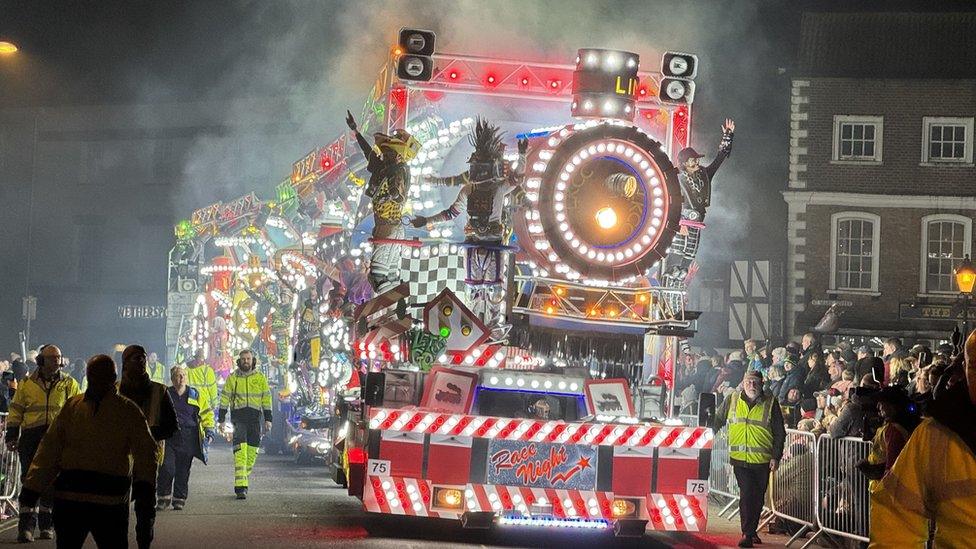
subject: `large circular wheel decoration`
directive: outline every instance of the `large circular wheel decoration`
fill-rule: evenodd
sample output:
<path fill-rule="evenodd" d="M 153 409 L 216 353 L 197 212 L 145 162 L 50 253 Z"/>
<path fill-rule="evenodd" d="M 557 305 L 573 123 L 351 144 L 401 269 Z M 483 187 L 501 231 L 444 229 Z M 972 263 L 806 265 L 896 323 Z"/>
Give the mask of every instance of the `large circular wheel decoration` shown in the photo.
<path fill-rule="evenodd" d="M 534 247 L 546 256 L 557 272 L 570 278 L 615 281 L 641 275 L 665 254 L 679 223 L 681 198 L 676 171 L 658 142 L 634 127 L 608 123 L 577 125 L 573 131 L 562 130 L 546 143 L 556 148 L 541 150 L 534 168 L 543 174 L 528 187 L 537 186 L 536 200 L 538 217 L 535 239 L 546 241 Z"/>

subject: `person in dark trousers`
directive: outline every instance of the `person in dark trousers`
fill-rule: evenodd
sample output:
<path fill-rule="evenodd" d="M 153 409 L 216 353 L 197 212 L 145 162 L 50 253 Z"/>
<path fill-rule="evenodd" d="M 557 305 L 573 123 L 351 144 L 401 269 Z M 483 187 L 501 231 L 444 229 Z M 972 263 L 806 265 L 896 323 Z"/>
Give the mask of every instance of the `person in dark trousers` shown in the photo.
<path fill-rule="evenodd" d="M 751 547 L 762 542 L 756 533 L 771 472 L 775 472 L 782 457 L 786 436 L 785 427 L 779 404 L 774 396 L 764 393 L 762 375 L 755 370 L 747 372 L 741 387 L 723 402 L 716 414 L 714 428 L 716 432 L 728 423 L 729 431 L 730 459 L 740 492 L 739 508 L 741 529 L 743 536 L 738 547 Z"/>
<path fill-rule="evenodd" d="M 155 444 L 142 413 L 132 401 L 117 395 L 115 365 L 109 356 L 97 355 L 87 362 L 87 392 L 69 399 L 43 439 L 26 477 L 20 497 L 21 508 L 36 505 L 40 495 L 54 485 L 54 524 L 59 549 L 81 549 L 90 533 L 98 547 L 114 549 L 128 547 L 129 500 L 131 491 L 137 515 L 153 508 L 156 473 Z"/>
<path fill-rule="evenodd" d="M 233 428 L 232 438 L 234 451 L 235 469 L 235 494 L 237 499 L 246 499 L 249 485 L 249 477 L 255 464 L 262 434 L 262 418 L 265 432 L 271 431 L 272 423 L 271 396 L 267 378 L 257 369 L 253 352 L 245 349 L 240 352 L 237 361 L 237 367 L 228 378 L 221 394 L 218 416 L 220 432 L 227 434 L 225 423 L 228 410 L 230 411 Z"/>
<path fill-rule="evenodd" d="M 43 437 L 60 412 L 66 401 L 80 392 L 78 384 L 66 374 L 60 371 L 63 359 L 60 349 L 53 345 L 44 345 L 37 356 L 38 366 L 32 374 L 21 383 L 10 404 L 6 432 L 6 445 L 9 450 L 18 452 L 22 477 L 26 476 Z M 18 532 L 18 542 L 34 542 L 34 528 L 38 527 L 40 539 L 52 539 L 54 535 L 52 516 L 52 501 L 49 493 L 45 493 L 40 500 L 40 506 L 36 508 L 37 500 L 32 506 L 20 506 Z"/>
<path fill-rule="evenodd" d="M 173 403 L 165 386 L 150 379 L 147 369 L 147 354 L 144 348 L 138 345 L 130 345 L 123 350 L 122 376 L 119 386 L 119 393 L 137 404 L 142 411 L 153 438 L 157 442 L 156 461 L 158 467 L 163 461 L 164 441 L 171 438 L 179 429 L 176 413 Z M 136 532 L 137 542 L 140 549 L 151 547 L 155 517 L 155 505 L 150 505 L 150 509 L 137 514 Z"/>
<path fill-rule="evenodd" d="M 722 136 L 717 155 L 712 162 L 704 166 L 700 165 L 700 159 L 705 156 L 691 147 L 687 147 L 678 152 L 679 179 L 683 198 L 683 209 L 694 214 L 689 216 L 695 221 L 702 221 L 706 210 L 710 204 L 712 181 L 719 168 L 730 154 L 734 134 L 735 124 L 731 119 L 727 119 L 722 127 Z"/>
<path fill-rule="evenodd" d="M 199 390 L 187 384 L 188 374 L 185 366 L 175 366 L 171 371 L 172 386 L 168 388 L 169 395 L 174 404 L 180 429 L 178 433 L 166 443 L 164 457 L 157 481 L 157 510 L 164 510 L 171 502 L 173 510 L 183 510 L 188 496 L 188 486 L 191 467 L 194 458 L 200 459 L 203 463 L 207 463 L 207 448 L 214 438 L 214 417 L 209 405 L 209 399 L 202 396 Z"/>

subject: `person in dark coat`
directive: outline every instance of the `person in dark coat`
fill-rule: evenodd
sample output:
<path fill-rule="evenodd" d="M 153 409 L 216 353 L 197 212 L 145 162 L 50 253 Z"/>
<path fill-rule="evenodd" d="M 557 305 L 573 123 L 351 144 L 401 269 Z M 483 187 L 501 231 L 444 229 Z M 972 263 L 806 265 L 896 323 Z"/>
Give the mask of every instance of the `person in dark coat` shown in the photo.
<path fill-rule="evenodd" d="M 822 347 L 815 333 L 810 332 L 804 335 L 801 341 L 802 349 L 799 364 L 805 368 L 811 356 L 818 355 L 818 356 L 822 355 Z"/>
<path fill-rule="evenodd" d="M 809 368 L 801 389 L 801 394 L 804 399 L 814 398 L 814 393 L 827 389 L 831 384 L 831 376 L 823 360 L 823 356 L 819 354 L 810 355 L 805 363 L 801 363 L 801 366 L 805 366 Z"/>
<path fill-rule="evenodd" d="M 11 366 L 10 371 L 13 372 L 15 379 L 19 383 L 26 379 L 29 374 L 28 368 L 26 364 L 19 355 L 12 353 L 11 356 Z"/>
<path fill-rule="evenodd" d="M 862 394 L 855 393 L 850 396 L 848 404 L 842 409 L 837 419 L 828 427 L 828 435 L 834 438 L 851 437 L 862 437 L 864 433 L 865 420 L 875 413 L 876 401 L 871 394 Z M 871 378 L 865 377 L 861 382 L 860 387 L 867 389 L 880 389 L 880 385 Z"/>
<path fill-rule="evenodd" d="M 777 397 L 781 402 L 785 402 L 791 389 L 795 389 L 799 390 L 802 386 L 806 378 L 807 370 L 801 367 L 795 362 L 793 357 L 788 355 L 784 363 L 785 375 L 778 389 Z"/>

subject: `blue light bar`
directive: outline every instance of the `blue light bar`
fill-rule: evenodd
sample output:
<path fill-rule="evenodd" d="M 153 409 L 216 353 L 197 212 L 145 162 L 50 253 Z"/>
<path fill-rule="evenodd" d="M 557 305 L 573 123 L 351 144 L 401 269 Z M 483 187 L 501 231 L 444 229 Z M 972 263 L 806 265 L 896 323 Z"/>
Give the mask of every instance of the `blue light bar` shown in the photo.
<path fill-rule="evenodd" d="M 573 519 L 547 518 L 537 517 L 533 518 L 519 517 L 503 517 L 498 518 L 498 524 L 504 525 L 538 527 L 552 527 L 586 529 L 604 529 L 609 527 L 610 523 L 604 519 L 588 520 L 590 519 Z"/>

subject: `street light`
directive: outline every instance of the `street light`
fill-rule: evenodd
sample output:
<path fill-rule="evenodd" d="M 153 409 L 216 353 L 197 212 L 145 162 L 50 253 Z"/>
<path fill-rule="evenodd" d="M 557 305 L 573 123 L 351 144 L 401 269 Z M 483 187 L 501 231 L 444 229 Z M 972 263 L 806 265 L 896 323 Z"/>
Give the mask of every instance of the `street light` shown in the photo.
<path fill-rule="evenodd" d="M 6 41 L 0 41 L 0 55 L 10 55 L 15 53 L 18 51 L 18 47 L 14 43 Z"/>
<path fill-rule="evenodd" d="M 968 337 L 968 312 L 973 296 L 974 285 L 976 285 L 976 270 L 967 254 L 962 263 L 954 269 L 955 282 L 964 301 L 963 318 L 963 337 Z"/>

